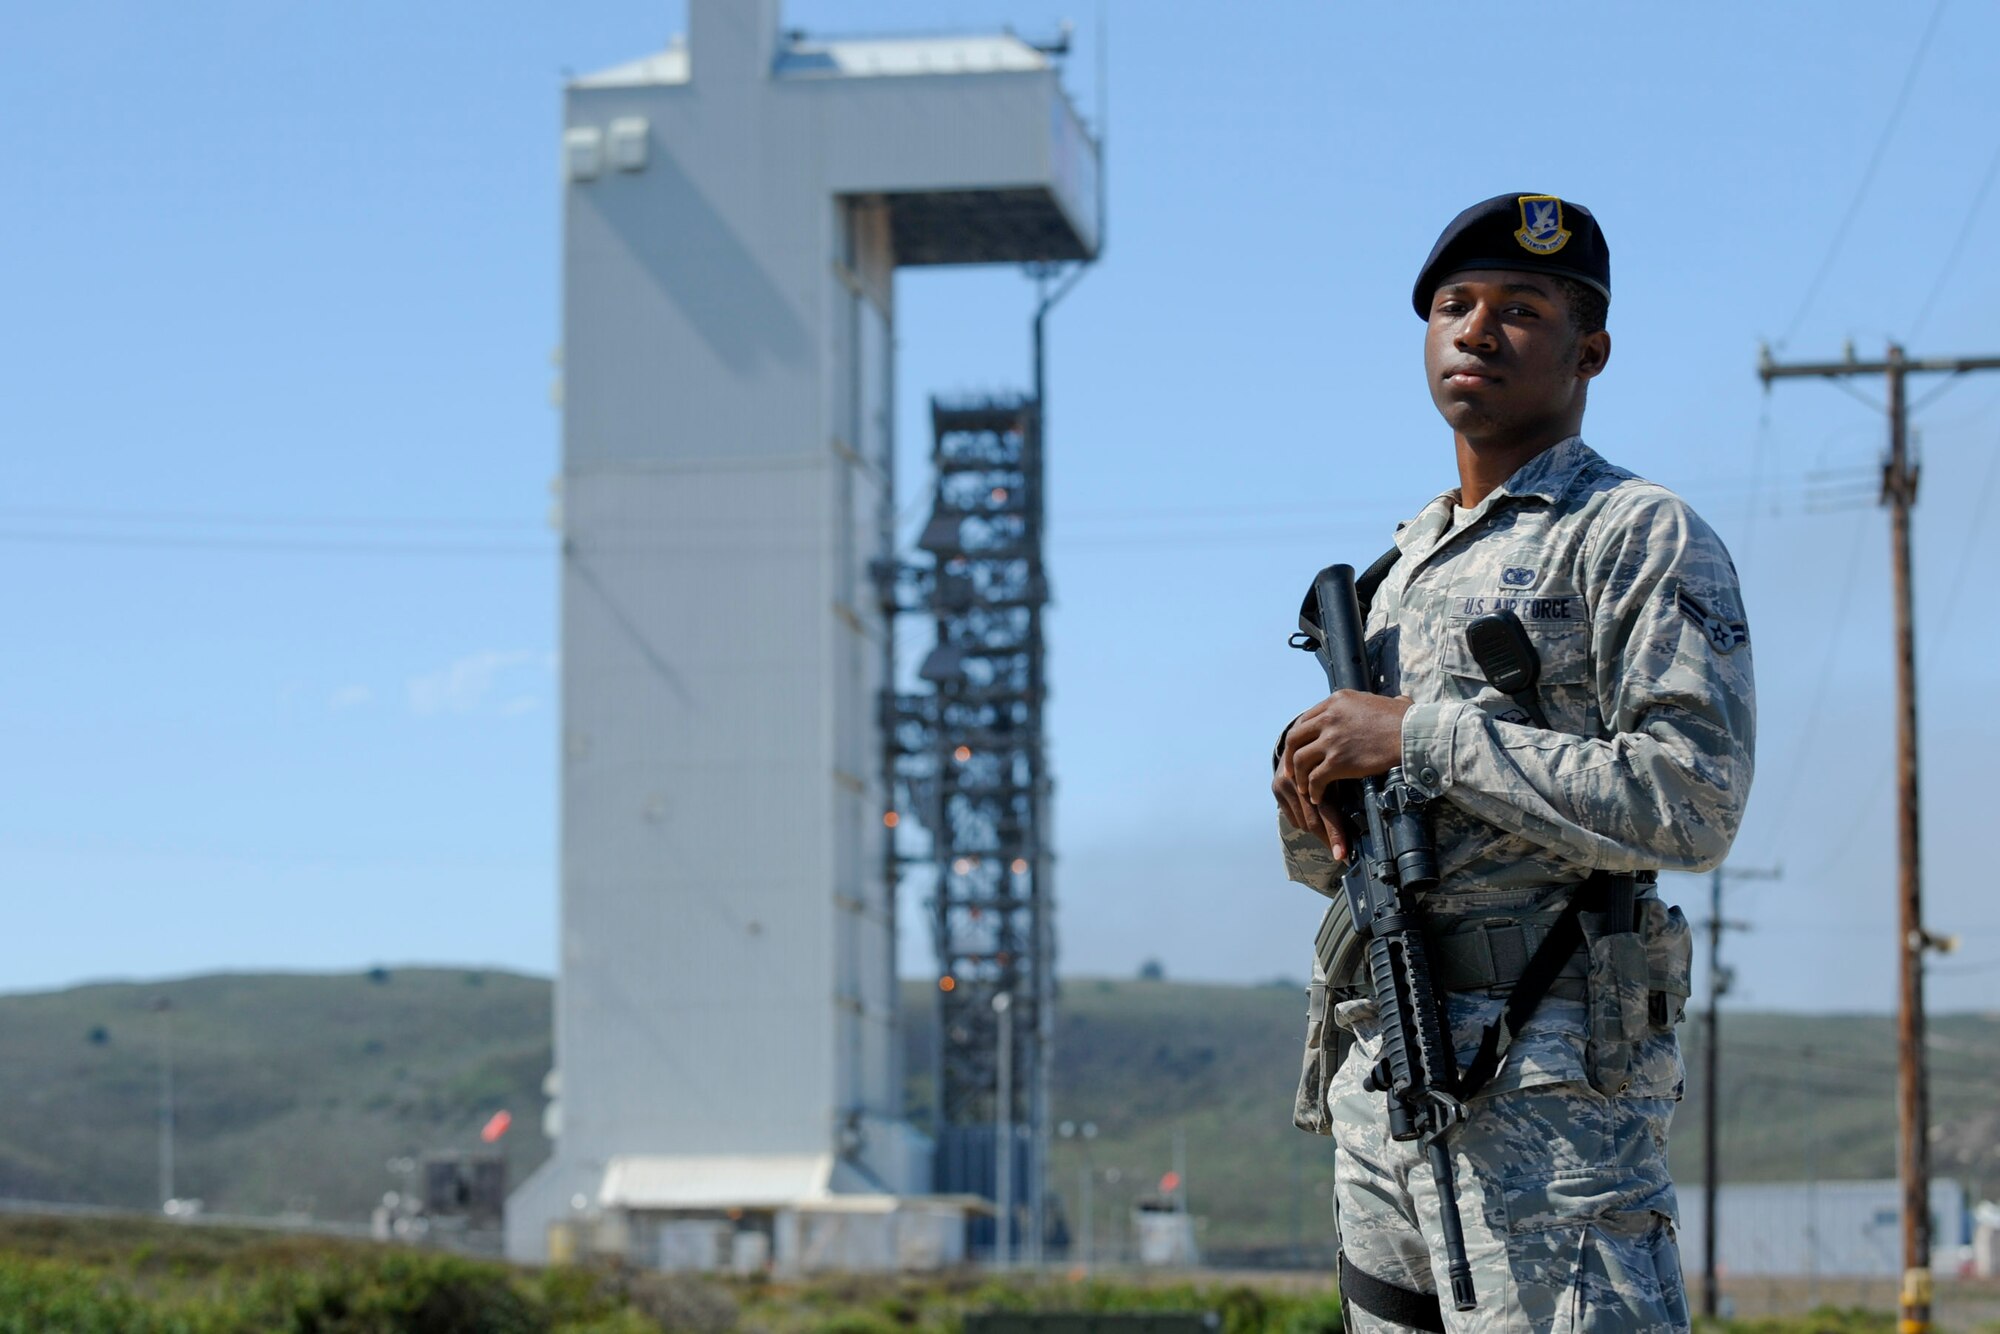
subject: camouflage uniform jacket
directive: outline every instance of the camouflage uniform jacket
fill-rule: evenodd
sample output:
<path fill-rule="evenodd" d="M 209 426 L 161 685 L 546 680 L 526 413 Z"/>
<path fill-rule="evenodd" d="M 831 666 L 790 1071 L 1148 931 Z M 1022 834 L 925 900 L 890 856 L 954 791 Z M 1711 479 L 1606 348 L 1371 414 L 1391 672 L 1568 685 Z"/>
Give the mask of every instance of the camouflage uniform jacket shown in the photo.
<path fill-rule="evenodd" d="M 1735 569 L 1721 541 L 1678 495 L 1608 463 L 1575 436 L 1531 459 L 1453 528 L 1457 491 L 1439 496 L 1396 532 L 1401 556 L 1376 594 L 1367 621 L 1369 659 L 1380 693 L 1414 698 L 1401 726 L 1404 775 L 1430 794 L 1442 880 L 1428 904 L 1435 922 L 1482 910 L 1514 911 L 1599 869 L 1700 871 L 1720 864 L 1738 828 L 1752 776 L 1754 709 L 1751 655 Z M 1510 698 L 1486 684 L 1464 641 L 1471 619 L 1509 606 L 1519 615 L 1541 658 L 1538 694 L 1554 730 L 1537 729 Z M 1324 846 L 1279 816 L 1288 876 L 1330 897 L 1339 893 L 1339 865 Z M 1536 1053 L 1529 1043 L 1492 1090 L 1560 1077 L 1572 1063 L 1563 1052 Z M 1677 1093 L 1679 1061 L 1669 1032 L 1644 1090 Z M 1471 1035 L 1500 1002 L 1480 995 L 1478 1004 L 1452 1006 L 1454 1028 Z M 1544 1030 L 1582 1007 L 1550 1003 Z"/>

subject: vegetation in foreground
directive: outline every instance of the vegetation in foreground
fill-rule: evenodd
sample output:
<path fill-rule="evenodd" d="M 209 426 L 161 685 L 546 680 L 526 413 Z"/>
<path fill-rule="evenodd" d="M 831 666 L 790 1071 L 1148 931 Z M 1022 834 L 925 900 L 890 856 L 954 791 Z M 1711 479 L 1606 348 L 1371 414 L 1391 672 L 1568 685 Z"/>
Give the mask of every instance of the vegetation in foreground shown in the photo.
<path fill-rule="evenodd" d="M 603 1334 L 959 1334 L 966 1313 L 993 1310 L 1092 1312 L 1191 1311 L 1216 1313 L 1218 1334 L 1337 1334 L 1339 1303 L 1327 1285 L 1162 1282 L 1144 1278 L 1003 1280 L 971 1271 L 922 1279 L 844 1276 L 799 1283 L 721 1280 L 597 1268 L 529 1269 L 405 1247 L 174 1224 L 147 1219 L 0 1217 L 0 1334 Z M 1821 1310 L 1805 1316 L 1698 1324 L 1701 1334 L 1888 1334 L 1895 1322 L 1889 1312 Z"/>
<path fill-rule="evenodd" d="M 844 1276 L 794 1283 L 671 1276 L 609 1267 L 531 1269 L 404 1247 L 126 1219 L 0 1217 L 0 1334 L 421 1334 L 725 1334 L 739 1330 L 775 1334 L 958 1334 L 966 1312 L 997 1309 L 1087 1311 L 1215 1311 L 1223 1334 L 1332 1334 L 1340 1329 L 1338 1304 L 1329 1291 L 1268 1292 L 1245 1286 L 1051 1280 L 1001 1281 L 975 1271 L 922 1278 Z"/>

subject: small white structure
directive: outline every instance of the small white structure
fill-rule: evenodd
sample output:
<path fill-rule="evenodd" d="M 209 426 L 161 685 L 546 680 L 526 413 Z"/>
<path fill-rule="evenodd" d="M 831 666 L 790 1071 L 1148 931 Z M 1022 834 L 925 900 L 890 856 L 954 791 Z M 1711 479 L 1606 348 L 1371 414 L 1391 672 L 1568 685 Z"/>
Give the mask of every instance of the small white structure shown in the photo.
<path fill-rule="evenodd" d="M 1981 1278 L 2000 1278 L 2000 1204 L 1981 1202 L 1974 1210 L 1974 1225 L 1969 1257 L 1971 1276 Z"/>
<path fill-rule="evenodd" d="M 571 1260 L 586 1254 L 611 1254 L 669 1272 L 775 1273 L 787 1276 L 829 1271 L 913 1271 L 934 1269 L 964 1262 L 967 1213 L 991 1211 L 980 1199 L 832 1193 L 833 1157 L 614 1157 L 605 1173 L 598 1198 L 553 1229 L 559 1239 L 553 1258 Z"/>
<path fill-rule="evenodd" d="M 1147 1267 L 1191 1267 L 1199 1262 L 1193 1216 L 1171 1199 L 1141 1199 L 1131 1212 L 1138 1262 Z"/>
<path fill-rule="evenodd" d="M 904 1121 L 878 706 L 889 642 L 869 569 L 892 539 L 893 274 L 899 265 L 1085 259 L 1097 248 L 1097 155 L 1045 54 L 1011 36 L 813 42 L 781 31 L 777 0 L 689 0 L 689 37 L 650 57 L 573 82 L 566 97 L 563 316 L 561 948 L 550 1115 L 555 1154 L 508 1202 L 507 1254 L 530 1262 L 575 1245 L 584 1218 L 634 1260 L 677 1264 L 740 1252 L 710 1224 L 730 1210 L 770 1213 L 769 1254 L 778 1267 L 956 1255 L 929 1203 L 931 1144 Z"/>

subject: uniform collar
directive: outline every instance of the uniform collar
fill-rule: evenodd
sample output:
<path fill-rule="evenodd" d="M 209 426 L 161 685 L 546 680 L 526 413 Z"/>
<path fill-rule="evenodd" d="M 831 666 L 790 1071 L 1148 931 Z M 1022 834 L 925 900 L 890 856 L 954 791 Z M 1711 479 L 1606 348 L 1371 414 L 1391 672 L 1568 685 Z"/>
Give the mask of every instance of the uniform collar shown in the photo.
<path fill-rule="evenodd" d="M 1577 435 L 1565 439 L 1534 456 L 1480 502 L 1462 532 L 1474 527 L 1504 499 L 1538 498 L 1550 504 L 1558 503 L 1583 473 L 1602 462 L 1599 456 Z M 1449 529 L 1461 492 L 1457 487 L 1438 494 L 1416 517 L 1397 528 L 1396 544 L 1407 552 L 1412 544 L 1423 546 L 1435 541 Z"/>
<path fill-rule="evenodd" d="M 1489 496 L 1537 497 L 1551 503 L 1559 502 L 1583 472 L 1601 461 L 1579 434 L 1565 439 L 1536 455 L 1525 463 Z"/>

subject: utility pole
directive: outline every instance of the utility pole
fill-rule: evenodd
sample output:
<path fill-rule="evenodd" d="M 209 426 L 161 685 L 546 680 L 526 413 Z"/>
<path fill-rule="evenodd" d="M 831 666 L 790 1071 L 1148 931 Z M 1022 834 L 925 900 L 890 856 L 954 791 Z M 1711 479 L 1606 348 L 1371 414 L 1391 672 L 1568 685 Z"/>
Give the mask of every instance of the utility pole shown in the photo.
<path fill-rule="evenodd" d="M 158 1160 L 160 1209 L 164 1215 L 172 1208 L 175 1198 L 174 1115 L 174 1078 L 172 1032 L 172 1001 L 162 994 L 151 1001 L 148 1008 L 161 1015 L 162 1022 L 161 1035 L 162 1049 L 160 1094 L 158 1113 Z"/>
<path fill-rule="evenodd" d="M 1709 955 L 1709 1000 L 1705 1017 L 1704 1176 L 1704 1258 L 1701 1314 L 1710 1319 L 1717 1318 L 1719 1303 L 1717 1255 L 1719 1180 L 1719 999 L 1730 990 L 1734 972 L 1721 965 L 1720 950 L 1724 930 L 1749 930 L 1748 922 L 1724 920 L 1722 913 L 1724 878 L 1751 880 L 1776 880 L 1783 874 L 1781 869 L 1735 869 L 1718 866 L 1711 872 L 1711 909 L 1707 923 Z"/>
<path fill-rule="evenodd" d="M 1036 1044 L 1028 1098 L 1028 1193 L 1032 1221 L 1025 1239 L 1030 1264 L 1040 1269 L 1047 1219 L 1047 1188 L 1051 1095 L 1054 1082 L 1055 1012 L 1056 1007 L 1053 867 L 1052 783 L 1043 764 L 1035 776 L 1031 799 L 1036 834 L 1030 892 L 1035 900 L 1029 923 L 1035 933 L 1032 975 Z M 1033 439 L 1037 474 L 1048 437 L 1045 323 L 1049 314 L 1093 266 L 1087 261 L 1076 264 L 1058 284 L 1058 265 L 1038 262 L 1025 267 L 1037 286 L 1038 299 L 1032 325 L 1034 420 Z M 1030 660 L 1031 690 L 1039 701 L 1045 691 L 1042 656 L 1037 652 Z M 1041 532 L 1045 511 L 1045 490 L 1040 484 L 1028 488 L 1035 510 L 1034 531 Z M 1103 218 L 1103 179 L 1100 171 L 1099 219 Z M 1040 610 L 1030 609 L 1039 622 Z"/>
<path fill-rule="evenodd" d="M 996 1224 L 994 1263 L 1001 1271 L 1011 1267 L 1014 1219 L 1015 1141 L 1016 1137 L 1013 1106 L 1013 1047 L 1012 994 L 1003 990 L 992 998 L 992 1007 L 998 1018 L 997 1089 L 995 1106 Z"/>
<path fill-rule="evenodd" d="M 1094 1170 L 1089 1161 L 1089 1155 L 1086 1149 L 1086 1164 L 1081 1173 L 1080 1188 L 1080 1211 L 1081 1217 L 1079 1265 L 1087 1275 L 1093 1262 L 1093 1243 L 1094 1229 L 1093 1198 Z"/>
<path fill-rule="evenodd" d="M 1816 1100 L 1808 1097 L 1805 1101 L 1805 1158 L 1807 1189 L 1807 1310 L 1817 1310 L 1819 1305 L 1818 1290 L 1819 1255 L 1820 1242 L 1817 1209 L 1818 1168 L 1817 1153 Z M 1809 1044 L 1800 1051 L 1809 1066 L 1815 1054 Z"/>
<path fill-rule="evenodd" d="M 1178 1212 L 1184 1215 L 1189 1212 L 1187 1189 L 1186 1138 L 1184 1127 L 1177 1125 L 1173 1131 L 1172 1146 L 1172 1171 L 1176 1180 L 1174 1195 Z"/>
<path fill-rule="evenodd" d="M 1086 1274 L 1092 1262 L 1093 1234 L 1092 1212 L 1093 1208 L 1092 1191 L 1094 1172 L 1091 1145 L 1098 1132 L 1096 1124 L 1090 1121 L 1077 1122 L 1065 1119 L 1057 1128 L 1058 1135 L 1065 1140 L 1080 1137 L 1083 1160 L 1078 1176 L 1078 1197 L 1079 1208 L 1072 1233 L 1071 1258 Z"/>
<path fill-rule="evenodd" d="M 1918 766 L 1910 524 L 1920 470 L 1909 461 L 1906 378 L 1915 373 L 1959 374 L 2000 368 L 2000 357 L 1911 359 L 1892 341 L 1882 362 L 1857 361 L 1850 346 L 1842 362 L 1781 365 L 1761 348 L 1757 373 L 1765 385 L 1778 378 L 1886 375 L 1888 392 L 1889 448 L 1883 469 L 1881 502 L 1890 509 L 1896 648 L 1899 871 L 1899 1063 L 1898 1094 L 1903 1257 L 1899 1334 L 1929 1334 L 1931 1317 L 1928 1108 L 1924 1062 L 1923 951 L 1935 943 L 1922 926 L 1919 833 Z"/>

